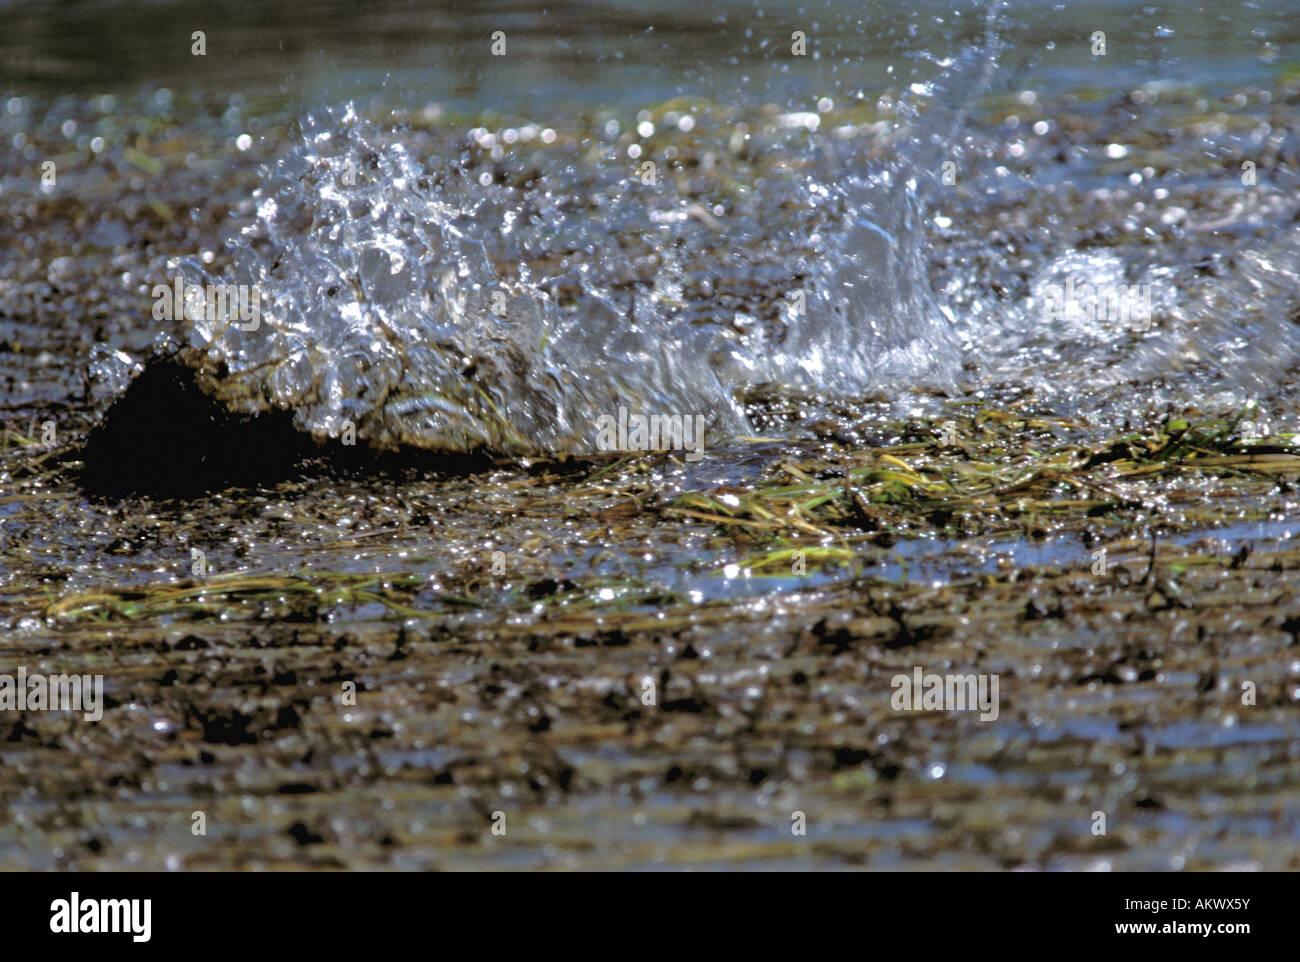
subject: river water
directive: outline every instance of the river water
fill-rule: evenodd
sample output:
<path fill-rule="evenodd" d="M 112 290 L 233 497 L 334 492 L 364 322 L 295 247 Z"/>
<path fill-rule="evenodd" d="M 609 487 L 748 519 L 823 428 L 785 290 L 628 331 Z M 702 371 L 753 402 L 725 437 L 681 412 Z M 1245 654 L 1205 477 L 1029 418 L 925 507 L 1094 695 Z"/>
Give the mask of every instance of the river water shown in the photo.
<path fill-rule="evenodd" d="M 97 728 L 29 714 L 13 726 L 0 789 L 16 815 L 0 832 L 0 864 L 27 867 L 477 866 L 1287 867 L 1300 837 L 1293 470 L 1213 474 L 1100 474 L 1161 425 L 1248 412 L 1256 435 L 1283 440 L 1300 426 L 1293 375 L 1300 348 L 1300 23 L 1286 4 L 666 4 L 590 4 L 149 4 L 11 5 L 0 11 L 0 367 L 4 425 L 0 602 L 7 657 L 106 676 L 111 707 Z M 1096 446 L 1075 515 L 1044 521 L 1000 501 L 1025 478 L 1004 474 L 980 497 L 895 517 L 882 489 L 845 528 L 780 529 L 824 498 L 727 528 L 756 485 L 850 479 L 861 463 L 913 472 L 932 436 L 952 434 L 928 477 L 950 483 L 1062 444 Z M 1004 714 L 983 728 L 956 715 L 903 718 L 889 710 L 889 676 L 977 664 L 1003 675 Z M 281 418 L 343 463 L 284 468 L 261 449 L 299 443 L 237 423 L 227 437 L 177 399 L 141 397 L 138 372 L 160 354 L 172 358 L 222 410 Z M 175 283 L 257 292 L 256 324 L 158 308 Z M 627 414 L 703 424 L 703 445 L 640 442 L 630 431 L 601 432 Z M 519 847 L 478 839 L 480 815 L 503 805 L 528 821 Z M 215 796 L 232 830 L 220 849 L 188 833 L 189 812 Z M 813 853 L 789 846 L 789 810 L 813 811 L 821 834 Z M 796 573 L 780 552 L 794 547 L 840 559 Z M 662 713 L 634 707 L 647 674 L 665 688 Z M 83 487 L 79 458 L 99 477 L 130 477 L 126 492 Z M 1090 581 L 1101 543 L 1120 561 L 1116 581 Z M 336 705 L 341 678 L 369 694 L 356 712 Z M 1095 810 L 1111 813 L 1114 838 L 1089 832 Z M 200 497 L 160 482 L 201 474 Z M 47 764 L 51 752 L 77 752 L 86 769 Z M 1244 680 L 1261 686 L 1254 714 L 1237 697 Z M 1020 418 L 1005 436 L 988 411 Z"/>

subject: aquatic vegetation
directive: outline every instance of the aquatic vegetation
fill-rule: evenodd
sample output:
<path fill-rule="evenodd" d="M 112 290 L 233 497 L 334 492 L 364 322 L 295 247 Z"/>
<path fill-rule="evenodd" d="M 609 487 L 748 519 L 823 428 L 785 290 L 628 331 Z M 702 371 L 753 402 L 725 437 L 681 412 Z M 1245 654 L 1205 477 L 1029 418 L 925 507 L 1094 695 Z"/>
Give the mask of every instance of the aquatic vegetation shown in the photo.
<path fill-rule="evenodd" d="M 1205 486 L 1187 483 L 1199 475 L 1228 479 L 1226 486 L 1240 496 L 1253 486 L 1272 489 L 1271 477 L 1300 474 L 1300 448 L 1292 447 L 1292 436 L 1272 438 L 1268 444 L 1241 438 L 1241 418 L 1196 423 L 1174 418 L 1150 431 L 1110 439 L 1100 445 L 1045 445 L 1032 433 L 1053 427 L 1052 419 L 1037 419 L 995 409 L 974 411 L 969 428 L 949 441 L 938 424 L 932 441 L 865 449 L 809 462 L 791 457 L 774 464 L 768 478 L 748 490 L 723 496 L 686 493 L 664 507 L 665 512 L 747 529 L 751 535 L 821 537 L 853 530 L 914 536 L 934 527 L 992 534 L 1000 530 L 1065 531 L 1066 523 L 1119 515 L 1158 499 L 1166 508 L 1205 500 Z M 1170 527 L 1199 523 L 1171 515 L 1162 520 Z"/>

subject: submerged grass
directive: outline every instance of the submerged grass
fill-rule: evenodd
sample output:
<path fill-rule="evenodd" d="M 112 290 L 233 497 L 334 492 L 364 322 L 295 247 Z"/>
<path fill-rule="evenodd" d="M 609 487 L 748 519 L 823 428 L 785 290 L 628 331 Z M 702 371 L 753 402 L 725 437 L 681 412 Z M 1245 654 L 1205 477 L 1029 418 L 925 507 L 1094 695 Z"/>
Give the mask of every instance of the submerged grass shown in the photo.
<path fill-rule="evenodd" d="M 1181 505 L 1179 513 L 1164 520 L 1187 527 L 1213 524 L 1219 512 L 1206 505 L 1207 491 L 1192 479 L 1216 479 L 1221 489 L 1244 495 L 1276 487 L 1279 479 L 1300 473 L 1300 454 L 1286 434 L 1262 443 L 1242 440 L 1241 417 L 1197 422 L 1171 419 L 1144 432 L 1130 433 L 1095 444 L 1051 444 L 1040 432 L 1069 425 L 991 409 L 979 412 L 960 436 L 953 421 L 938 421 L 911 429 L 932 434 L 929 440 L 871 448 L 828 458 L 780 461 L 751 489 L 686 493 L 659 508 L 665 516 L 699 520 L 767 542 L 843 539 L 872 534 L 904 537 L 930 531 L 976 535 L 1012 530 L 1060 531 L 1103 517 L 1118 521 L 1156 505 Z M 750 564 L 759 567 L 785 560 L 789 552 L 778 548 Z M 806 559 L 842 560 L 848 550 L 828 548 Z"/>
<path fill-rule="evenodd" d="M 97 618 L 101 620 L 150 618 L 167 619 L 180 617 L 224 619 L 255 611 L 258 616 L 280 620 L 314 619 L 328 608 L 379 604 L 392 613 L 406 618 L 426 615 L 405 603 L 425 579 L 407 574 L 374 575 L 331 572 L 305 572 L 285 575 L 215 574 L 198 582 L 150 585 L 128 588 L 107 588 L 67 595 L 51 602 L 43 613 L 49 619 Z M 476 606 L 474 600 L 444 593 L 439 600 L 450 604 Z"/>
<path fill-rule="evenodd" d="M 667 532 L 710 531 L 710 555 L 723 554 L 739 570 L 761 577 L 853 569 L 859 577 L 871 563 L 895 560 L 907 578 L 908 562 L 890 550 L 901 541 L 962 538 L 971 543 L 1009 537 L 1032 543 L 1052 536 L 1079 535 L 1086 544 L 1144 543 L 1152 534 L 1199 530 L 1266 516 L 1249 498 L 1288 490 L 1288 478 L 1300 477 L 1300 457 L 1286 436 L 1261 443 L 1244 440 L 1240 417 L 1189 421 L 1173 417 L 1144 430 L 1089 442 L 1057 440 L 1081 426 L 983 405 L 965 418 L 891 424 L 887 430 L 899 442 L 857 450 L 805 448 L 775 459 L 755 482 L 692 490 L 665 500 L 656 495 L 646 467 L 666 456 L 627 457 L 608 463 L 540 466 L 522 475 L 500 477 L 492 484 L 499 500 L 474 506 L 490 527 L 512 518 L 599 524 L 614 563 Z M 54 622 L 207 620 L 318 621 L 346 611 L 370 610 L 385 619 L 425 619 L 460 610 L 500 611 L 536 617 L 599 618 L 611 612 L 670 608 L 684 600 L 634 573 L 612 578 L 596 553 L 585 572 L 497 580 L 453 579 L 449 590 L 413 568 L 356 573 L 317 567 L 290 572 L 225 572 L 187 581 L 95 587 L 45 598 L 40 615 Z M 50 498 L 47 474 L 38 472 L 3 500 Z M 336 548 L 394 537 L 380 530 L 334 542 Z M 33 598 L 10 597 L 5 608 L 36 607 Z M 1212 565 L 1214 557 L 1188 556 L 1181 565 Z"/>

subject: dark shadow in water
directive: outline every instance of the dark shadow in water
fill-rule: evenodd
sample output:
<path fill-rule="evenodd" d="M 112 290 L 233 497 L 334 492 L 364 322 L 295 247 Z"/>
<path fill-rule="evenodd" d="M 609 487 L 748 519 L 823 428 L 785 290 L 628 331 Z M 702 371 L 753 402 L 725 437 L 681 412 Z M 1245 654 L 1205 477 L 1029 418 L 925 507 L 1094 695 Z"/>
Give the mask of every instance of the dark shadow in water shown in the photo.
<path fill-rule="evenodd" d="M 274 411 L 255 416 L 232 413 L 198 387 L 191 371 L 173 360 L 161 359 L 151 363 L 107 411 L 102 421 L 90 434 L 78 455 L 83 464 L 76 479 L 90 498 L 114 498 L 136 495 L 181 499 L 196 498 L 229 488 L 257 488 L 307 476 L 429 476 L 463 476 L 491 469 L 494 461 L 483 453 L 450 454 L 378 452 L 366 446 L 321 445 L 294 427 L 290 412 Z"/>

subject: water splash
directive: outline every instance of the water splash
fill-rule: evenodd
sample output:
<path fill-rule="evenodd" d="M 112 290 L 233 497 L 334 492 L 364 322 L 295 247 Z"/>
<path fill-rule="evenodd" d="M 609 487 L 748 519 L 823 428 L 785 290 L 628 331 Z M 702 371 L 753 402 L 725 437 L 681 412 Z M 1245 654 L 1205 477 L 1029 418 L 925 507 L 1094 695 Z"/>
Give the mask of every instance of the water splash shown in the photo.
<path fill-rule="evenodd" d="M 232 269 L 218 279 L 195 259 L 182 264 L 188 284 L 251 284 L 262 294 L 261 326 L 248 332 L 219 318 L 193 321 L 182 358 L 202 373 L 207 389 L 236 410 L 286 409 L 312 435 L 336 437 L 349 426 L 375 446 L 549 454 L 594 450 L 598 418 L 625 408 L 635 413 L 705 417 L 709 438 L 749 432 L 743 401 L 756 392 L 791 391 L 848 395 L 922 380 L 951 388 L 960 357 L 950 318 L 930 289 L 924 240 L 925 178 L 917 164 L 978 91 L 965 74 L 989 69 L 992 56 L 983 51 L 948 65 L 947 74 L 898 106 L 900 120 L 927 115 L 888 160 L 827 154 L 805 175 L 801 190 L 816 230 L 795 229 L 799 250 L 786 251 L 785 301 L 793 307 L 772 324 L 716 308 L 689 310 L 683 295 L 691 264 L 720 230 L 713 213 L 670 189 L 645 190 L 605 163 L 606 198 L 594 213 L 566 210 L 543 176 L 540 190 L 521 193 L 469 172 L 459 161 L 411 156 L 396 129 L 385 129 L 362 118 L 353 106 L 315 112 L 303 122 L 302 143 L 279 162 L 255 195 L 257 222 L 232 244 Z M 583 252 L 555 276 L 533 271 L 534 254 L 567 244 Z M 625 280 L 645 271 L 638 258 L 654 262 L 649 291 Z M 641 254 L 624 250 L 640 234 Z"/>
<path fill-rule="evenodd" d="M 196 259 L 181 266 L 191 284 L 253 284 L 264 300 L 257 330 L 200 318 L 187 327 L 182 360 L 199 371 L 205 388 L 237 411 L 290 410 L 302 431 L 333 438 L 349 430 L 378 447 L 530 454 L 586 453 L 598 447 L 598 419 L 618 412 L 705 417 L 709 439 L 752 432 L 746 404 L 781 396 L 851 399 L 923 389 L 950 394 L 1013 382 L 1072 414 L 1094 413 L 1127 399 L 1130 384 L 1155 384 L 1183 370 L 1207 371 L 1246 397 L 1274 392 L 1300 356 L 1295 296 L 1300 235 L 1292 224 L 1275 224 L 1267 235 L 1216 248 L 1211 269 L 1181 246 L 1113 248 L 1052 237 L 1071 217 L 1048 212 L 1032 257 L 989 230 L 1009 198 L 1005 144 L 967 134 L 966 121 L 995 74 L 1001 50 L 994 5 L 987 8 L 982 39 L 952 58 L 921 57 L 927 66 L 888 107 L 887 132 L 870 141 L 826 133 L 778 148 L 788 160 L 743 184 L 724 204 L 680 186 L 689 177 L 665 166 L 647 187 L 621 148 L 584 141 L 550 152 L 547 168 L 530 173 L 470 162 L 472 151 L 422 154 L 408 147 L 409 128 L 375 123 L 350 105 L 307 114 L 298 146 L 280 160 L 255 194 L 256 221 L 230 244 L 230 268 L 216 278 Z M 1097 287 L 1144 286 L 1154 292 L 1148 323 L 1140 329 L 1099 316 L 1043 316 L 1050 293 L 1074 282 Z M 729 152 L 745 160 L 751 131 L 744 123 L 720 124 L 709 144 L 701 116 L 692 160 L 702 170 Z M 945 160 L 957 162 L 971 183 L 964 201 L 938 183 Z M 494 134 L 475 127 L 465 143 L 495 144 Z M 729 275 L 758 293 L 719 292 Z M 1106 179 L 1078 203 L 1116 194 Z M 1041 179 L 1054 162 L 1046 151 L 1031 159 Z M 767 208 L 799 211 L 773 226 Z M 819 126 L 815 113 L 790 125 Z"/>
<path fill-rule="evenodd" d="M 703 414 L 712 433 L 743 431 L 745 416 L 712 362 L 721 345 L 654 309 L 630 316 L 608 291 L 593 286 L 576 305 L 561 309 L 544 285 L 526 274 L 508 279 L 496 265 L 520 246 L 514 225 L 524 213 L 491 185 L 475 185 L 455 163 L 421 165 L 392 134 L 362 120 L 351 106 L 310 116 L 303 145 L 283 160 L 255 195 L 259 221 L 235 245 L 233 283 L 257 285 L 266 303 L 255 332 L 208 320 L 193 323 L 186 357 L 207 375 L 217 396 L 239 410 L 256 411 L 268 405 L 294 411 L 303 430 L 336 437 L 350 421 L 359 435 L 377 446 L 529 453 L 592 450 L 596 418 L 624 406 L 662 413 Z M 192 284 L 214 283 L 198 263 L 184 265 Z"/>

